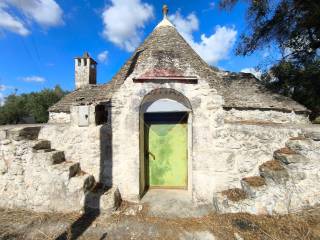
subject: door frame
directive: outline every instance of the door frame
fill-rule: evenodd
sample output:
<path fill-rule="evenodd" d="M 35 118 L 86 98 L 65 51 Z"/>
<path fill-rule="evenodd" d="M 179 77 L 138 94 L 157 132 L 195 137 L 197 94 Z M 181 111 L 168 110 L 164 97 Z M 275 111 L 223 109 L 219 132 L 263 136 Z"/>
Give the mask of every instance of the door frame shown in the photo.
<path fill-rule="evenodd" d="M 193 177 L 192 173 L 193 143 L 193 119 L 194 115 L 191 104 L 189 100 L 185 95 L 178 91 L 172 88 L 155 88 L 145 95 L 142 100 L 140 104 L 139 113 L 139 177 L 138 175 L 139 183 L 139 198 L 141 199 L 147 191 L 146 185 L 145 166 L 145 153 L 144 118 L 144 114 L 152 103 L 160 99 L 170 99 L 182 104 L 187 108 L 188 116 L 188 120 L 187 124 L 188 130 L 187 144 L 188 148 L 187 150 L 188 152 L 187 156 L 188 160 L 187 166 L 188 170 L 188 179 L 187 190 L 183 191 L 187 191 L 189 196 L 192 197 L 192 181 Z"/>

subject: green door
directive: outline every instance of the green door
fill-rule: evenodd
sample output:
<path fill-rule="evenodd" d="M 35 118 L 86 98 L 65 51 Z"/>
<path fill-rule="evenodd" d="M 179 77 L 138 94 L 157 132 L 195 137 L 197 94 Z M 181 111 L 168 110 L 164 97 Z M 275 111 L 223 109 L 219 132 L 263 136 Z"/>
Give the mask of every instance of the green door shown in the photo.
<path fill-rule="evenodd" d="M 148 123 L 148 127 L 147 135 L 148 141 L 147 147 L 148 151 L 147 153 L 148 169 L 147 180 L 149 184 L 149 187 L 160 188 L 187 188 L 187 123 L 183 121 L 175 122 L 169 122 Z"/>

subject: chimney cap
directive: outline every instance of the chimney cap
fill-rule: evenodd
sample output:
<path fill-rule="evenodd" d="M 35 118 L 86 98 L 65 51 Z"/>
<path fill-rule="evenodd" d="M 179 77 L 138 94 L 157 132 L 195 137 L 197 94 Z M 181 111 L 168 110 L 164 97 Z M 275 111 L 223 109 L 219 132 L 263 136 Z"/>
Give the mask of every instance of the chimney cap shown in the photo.
<path fill-rule="evenodd" d="M 77 57 L 74 58 L 77 59 L 88 59 L 93 60 L 91 61 L 95 64 L 97 64 L 97 63 L 90 55 L 87 51 L 85 52 L 84 52 L 83 56 Z"/>

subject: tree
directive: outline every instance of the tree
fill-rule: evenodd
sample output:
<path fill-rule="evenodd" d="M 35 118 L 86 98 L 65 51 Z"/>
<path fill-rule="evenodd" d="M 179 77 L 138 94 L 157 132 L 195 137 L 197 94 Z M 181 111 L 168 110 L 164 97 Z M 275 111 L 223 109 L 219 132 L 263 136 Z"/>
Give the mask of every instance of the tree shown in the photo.
<path fill-rule="evenodd" d="M 248 30 L 241 35 L 241 40 L 237 48 L 237 54 L 242 55 L 248 55 L 259 49 L 264 47 L 269 44 L 276 44 L 283 53 L 289 53 L 283 57 L 303 61 L 314 59 L 320 46 L 320 1 L 316 0 L 247 0 L 246 2 L 249 4 L 247 12 L 247 21 L 249 26 Z M 240 0 L 220 0 L 220 6 L 224 9 L 230 9 Z"/>
<path fill-rule="evenodd" d="M 319 64 L 320 58 L 320 0 L 242 0 L 248 3 L 248 7 L 246 16 L 248 25 L 247 30 L 242 34 L 236 50 L 236 54 L 245 56 L 251 54 L 257 50 L 265 48 L 267 46 L 276 46 L 283 55 L 270 69 L 266 69 L 264 74 L 263 79 L 270 88 L 278 92 L 291 97 L 295 100 L 307 106 L 316 113 L 320 113 L 320 90 L 319 92 L 320 76 Z M 220 0 L 220 7 L 223 9 L 232 9 L 239 0 Z"/>
<path fill-rule="evenodd" d="M 283 60 L 276 64 L 271 67 L 270 71 L 264 74 L 262 78 L 265 82 L 268 87 L 274 91 L 284 95 L 292 97 L 295 100 L 303 104 L 310 109 L 313 110 L 311 117 L 313 119 L 317 116 L 319 116 L 320 110 L 320 60 L 314 61 L 303 66 L 298 65 L 289 61 Z"/>
<path fill-rule="evenodd" d="M 53 90 L 45 89 L 37 93 L 22 94 L 20 95 L 12 94 L 7 97 L 4 105 L 0 107 L 0 124 L 13 124 L 22 123 L 24 118 L 29 117 L 33 117 L 37 123 L 43 123 L 48 121 L 48 108 L 60 100 L 68 92 L 61 90 L 60 86 L 56 86 Z"/>

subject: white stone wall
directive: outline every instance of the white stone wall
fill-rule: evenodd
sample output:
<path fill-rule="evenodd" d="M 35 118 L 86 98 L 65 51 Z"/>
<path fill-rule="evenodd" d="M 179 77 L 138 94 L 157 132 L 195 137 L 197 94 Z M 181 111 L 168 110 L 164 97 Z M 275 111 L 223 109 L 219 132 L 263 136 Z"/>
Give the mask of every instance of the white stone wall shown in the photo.
<path fill-rule="evenodd" d="M 222 109 L 223 99 L 214 89 L 210 89 L 206 81 L 200 79 L 198 84 L 168 83 L 163 84 L 151 83 L 134 83 L 132 79 L 136 74 L 132 74 L 125 82 L 117 92 L 113 94 L 112 103 L 113 167 L 113 183 L 118 186 L 124 199 L 137 201 L 139 194 L 139 107 L 145 95 L 157 88 L 170 88 L 179 92 L 189 99 L 192 106 L 192 127 L 191 160 L 189 168 L 189 183 L 188 190 L 192 192 L 193 199 L 199 203 L 211 203 L 213 194 L 226 188 L 239 186 L 242 177 L 257 174 L 259 164 L 272 159 L 273 151 L 283 147 L 288 138 L 298 135 L 301 131 L 297 128 L 273 125 L 266 126 L 258 125 L 240 125 L 224 124 L 224 119 L 231 116 Z M 263 119 L 267 114 L 270 119 L 282 122 L 307 122 L 304 117 L 289 114 L 272 112 L 268 114 L 259 110 L 258 112 L 239 113 L 239 119 Z"/>
<path fill-rule="evenodd" d="M 1 130 L 0 147 L 0 207 L 7 208 L 18 208 L 29 209 L 37 211 L 59 211 L 64 212 L 77 211 L 83 208 L 85 196 L 83 188 L 84 181 L 84 177 L 79 176 L 69 179 L 69 168 L 65 166 L 71 163 L 53 165 L 47 164 L 46 159 L 41 159 L 37 158 L 31 148 L 35 144 L 36 140 L 28 140 L 5 136 L 7 131 Z"/>
<path fill-rule="evenodd" d="M 202 161 L 205 155 L 213 153 L 208 148 L 208 141 L 210 137 L 210 133 L 213 133 L 217 127 L 221 127 L 223 123 L 222 97 L 217 94 L 215 90 L 210 88 L 206 81 L 200 79 L 198 84 L 168 83 L 164 84 L 150 83 L 134 83 L 130 77 L 113 96 L 112 101 L 112 124 L 113 146 L 113 183 L 119 187 L 121 193 L 125 199 L 132 200 L 137 200 L 139 195 L 139 109 L 144 96 L 153 90 L 159 88 L 170 88 L 179 92 L 188 98 L 192 106 L 192 120 L 193 124 L 192 129 L 194 138 L 190 148 L 193 149 L 191 156 L 191 164 Z M 192 168 L 192 174 L 189 178 L 194 178 L 194 173 Z M 189 186 L 190 191 L 193 185 Z"/>
<path fill-rule="evenodd" d="M 95 64 L 93 68 L 91 68 L 92 63 L 93 64 L 91 59 L 87 58 L 77 58 L 79 59 L 75 59 L 75 83 L 76 89 L 82 88 L 89 85 L 90 84 L 96 84 L 96 67 Z"/>
<path fill-rule="evenodd" d="M 107 185 L 111 185 L 111 173 L 112 169 L 111 148 L 111 143 L 112 143 L 110 127 L 107 125 L 103 125 L 97 126 L 91 125 L 87 127 L 80 127 L 70 124 L 50 124 L 42 127 L 39 135 L 39 139 L 45 139 L 50 141 L 53 149 L 64 151 L 67 161 L 79 162 L 82 170 L 94 176 L 97 181 L 101 181 Z"/>
<path fill-rule="evenodd" d="M 289 113 L 282 112 L 278 111 L 272 111 L 250 110 L 242 110 L 230 109 L 232 110 L 225 111 L 224 116 L 225 121 L 229 122 L 242 121 L 258 121 L 263 122 L 284 123 L 302 124 L 306 124 L 310 123 L 310 122 L 307 116 L 302 114 L 297 114 L 293 112 Z"/>
<path fill-rule="evenodd" d="M 48 123 L 69 123 L 70 121 L 70 115 L 69 113 L 61 112 L 49 112 L 49 118 Z"/>
<path fill-rule="evenodd" d="M 291 137 L 297 137 L 302 131 L 297 127 L 293 127 L 282 125 L 257 125 L 235 124 L 226 124 L 225 126 L 215 129 L 215 131 L 208 133 L 208 144 L 201 146 L 194 146 L 194 154 L 198 154 L 200 161 L 194 162 L 193 177 L 194 201 L 201 203 L 211 203 L 213 194 L 234 187 L 240 187 L 240 181 L 243 177 L 254 176 L 259 176 L 259 171 L 258 167 L 265 162 L 273 159 L 273 152 L 285 146 L 285 142 Z"/>

